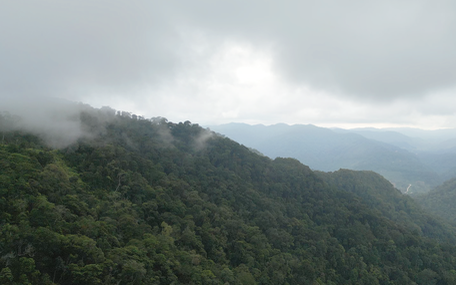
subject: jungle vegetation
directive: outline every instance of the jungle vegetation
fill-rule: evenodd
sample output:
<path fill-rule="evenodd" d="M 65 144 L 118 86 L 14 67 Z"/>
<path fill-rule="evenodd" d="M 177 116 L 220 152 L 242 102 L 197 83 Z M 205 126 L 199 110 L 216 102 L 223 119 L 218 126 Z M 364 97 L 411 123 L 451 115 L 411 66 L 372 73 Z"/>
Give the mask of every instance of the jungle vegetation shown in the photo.
<path fill-rule="evenodd" d="M 269 159 L 244 146 L 190 122 L 172 123 L 163 118 L 146 119 L 128 113 L 86 107 L 80 112 L 77 118 L 85 135 L 64 147 L 52 148 L 46 141 L 53 138 L 11 127 L 18 119 L 4 112 L 0 119 L 0 284 L 363 284 L 456 284 L 456 234 L 452 226 L 426 212 L 410 198 L 402 194 L 377 173 L 342 170 L 330 173 L 316 172 L 292 158 Z"/>

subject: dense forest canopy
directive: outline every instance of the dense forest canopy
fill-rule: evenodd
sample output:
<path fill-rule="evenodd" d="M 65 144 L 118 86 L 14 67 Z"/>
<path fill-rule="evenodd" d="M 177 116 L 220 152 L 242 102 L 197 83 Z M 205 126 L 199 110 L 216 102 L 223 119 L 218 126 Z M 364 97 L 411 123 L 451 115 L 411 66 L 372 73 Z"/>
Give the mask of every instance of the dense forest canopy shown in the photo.
<path fill-rule="evenodd" d="M 456 223 L 456 210 L 455 206 L 456 196 L 456 178 L 447 181 L 441 185 L 437 187 L 428 193 L 423 194 L 414 196 L 417 202 L 420 204 L 430 212 L 435 214 L 453 223 Z"/>
<path fill-rule="evenodd" d="M 78 137 L 55 144 L 52 138 L 61 139 L 60 133 L 30 132 L 15 116 L 4 113 L 0 116 L 0 284 L 456 284 L 456 234 L 453 227 L 427 213 L 411 199 L 403 195 L 387 181 L 375 173 L 344 170 L 331 173 L 316 173 L 293 158 L 267 158 L 231 140 L 189 122 L 173 123 L 163 118 L 146 119 L 124 112 L 116 112 L 110 108 L 94 109 L 84 105 L 71 120 L 80 124 Z"/>

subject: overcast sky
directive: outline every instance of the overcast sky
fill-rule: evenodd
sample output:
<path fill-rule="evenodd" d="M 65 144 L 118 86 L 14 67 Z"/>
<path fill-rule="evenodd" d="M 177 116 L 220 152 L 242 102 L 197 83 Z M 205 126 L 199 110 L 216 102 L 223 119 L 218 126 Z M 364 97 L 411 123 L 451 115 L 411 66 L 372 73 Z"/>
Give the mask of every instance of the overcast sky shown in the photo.
<path fill-rule="evenodd" d="M 423 128 L 456 127 L 456 1 L 428 1 L 349 1 L 297 1 L 241 0 L 220 1 L 208 0 L 126 1 L 0 0 L 0 95 L 14 97 L 53 96 L 90 104 L 95 107 L 108 105 L 115 109 L 129 111 L 149 117 L 163 116 L 174 122 L 189 120 L 202 125 L 236 122 L 272 124 L 280 123 L 346 127 L 371 126 L 411 126 Z"/>

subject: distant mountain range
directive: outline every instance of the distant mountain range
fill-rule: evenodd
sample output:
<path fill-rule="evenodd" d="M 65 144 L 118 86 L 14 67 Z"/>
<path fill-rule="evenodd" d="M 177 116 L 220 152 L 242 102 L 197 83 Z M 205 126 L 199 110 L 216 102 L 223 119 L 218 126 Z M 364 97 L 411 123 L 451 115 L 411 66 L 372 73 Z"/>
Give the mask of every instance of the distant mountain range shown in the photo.
<path fill-rule="evenodd" d="M 208 127 L 213 131 L 217 132 L 256 150 L 271 158 L 280 157 L 293 157 L 315 170 L 326 171 L 335 171 L 340 169 L 367 170 L 374 171 L 382 175 L 402 191 L 412 193 L 426 192 L 446 180 L 456 176 L 456 133 L 455 129 L 431 131 L 405 128 L 397 129 L 354 129 L 350 130 L 321 128 L 313 125 L 294 125 L 278 124 L 269 126 L 259 125 L 250 125 L 237 123 L 221 125 Z"/>

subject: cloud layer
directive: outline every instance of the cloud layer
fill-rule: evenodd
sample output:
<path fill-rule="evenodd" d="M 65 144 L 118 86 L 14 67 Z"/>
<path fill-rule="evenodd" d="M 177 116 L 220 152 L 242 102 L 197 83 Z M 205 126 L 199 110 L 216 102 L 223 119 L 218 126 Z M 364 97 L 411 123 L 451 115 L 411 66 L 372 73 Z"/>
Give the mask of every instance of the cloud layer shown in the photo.
<path fill-rule="evenodd" d="M 163 115 L 172 119 L 211 123 L 235 121 L 332 124 L 336 122 L 351 124 L 403 124 L 420 126 L 425 122 L 430 127 L 453 127 L 454 112 L 447 107 L 455 102 L 451 95 L 456 87 L 456 4 L 452 1 L 301 1 L 183 1 L 67 1 L 47 0 L 37 1 L 4 2 L 0 11 L 0 26 L 4 27 L 0 33 L 0 93 L 7 96 L 55 96 L 98 105 L 110 105 L 115 108 L 140 112 L 149 116 Z"/>

